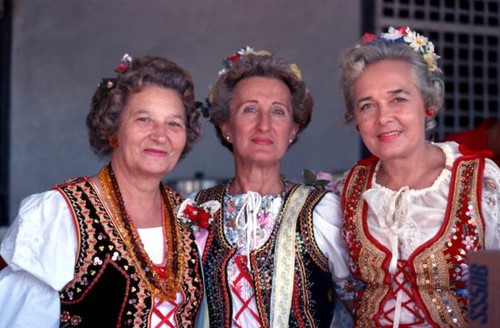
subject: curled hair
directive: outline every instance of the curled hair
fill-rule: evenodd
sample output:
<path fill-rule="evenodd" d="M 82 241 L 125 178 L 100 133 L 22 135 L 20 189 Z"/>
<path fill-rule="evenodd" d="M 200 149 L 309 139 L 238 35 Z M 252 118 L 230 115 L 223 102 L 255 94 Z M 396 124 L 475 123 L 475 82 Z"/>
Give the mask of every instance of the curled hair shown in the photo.
<path fill-rule="evenodd" d="M 282 81 L 290 89 L 293 112 L 293 121 L 299 125 L 298 134 L 300 133 L 310 124 L 313 105 L 313 99 L 306 87 L 305 83 L 299 77 L 290 64 L 283 58 L 270 54 L 262 55 L 251 53 L 242 56 L 232 64 L 232 65 L 224 74 L 220 75 L 214 86 L 213 84 L 211 92 L 213 97 L 210 112 L 210 121 L 215 127 L 217 135 L 222 144 L 232 152 L 232 144 L 226 141 L 220 129 L 220 125 L 228 121 L 230 113 L 230 103 L 233 97 L 236 85 L 245 78 L 254 77 L 263 77 L 276 79 Z M 293 143 L 297 141 L 296 137 Z"/>
<path fill-rule="evenodd" d="M 176 91 L 181 98 L 186 113 L 186 143 L 180 157 L 181 159 L 191 150 L 194 143 L 199 139 L 201 132 L 199 121 L 199 113 L 195 107 L 194 84 L 190 73 L 173 62 L 164 58 L 158 57 L 144 56 L 133 60 L 130 69 L 118 76 L 115 86 L 108 90 L 97 87 L 92 99 L 90 111 L 87 116 L 86 120 L 91 148 L 101 158 L 109 155 L 113 152 L 108 140 L 117 132 L 123 110 L 129 98 L 133 94 L 141 91 L 145 86 L 155 86 Z"/>
<path fill-rule="evenodd" d="M 380 40 L 376 40 L 368 45 L 355 46 L 348 49 L 342 53 L 339 64 L 340 72 L 339 82 L 340 90 L 345 102 L 344 120 L 347 124 L 352 121 L 354 117 L 354 110 L 353 87 L 355 82 L 361 75 L 367 66 L 383 60 L 397 60 L 405 62 L 409 64 L 411 68 L 411 72 L 416 86 L 424 100 L 424 105 L 428 108 L 433 108 L 436 113 L 441 109 L 443 105 L 444 87 L 441 70 L 437 69 L 433 71 L 429 71 L 428 64 L 421 54 L 415 51 L 405 43 L 388 43 Z M 427 132 L 436 126 L 436 120 L 432 117 L 426 117 L 425 128 Z"/>

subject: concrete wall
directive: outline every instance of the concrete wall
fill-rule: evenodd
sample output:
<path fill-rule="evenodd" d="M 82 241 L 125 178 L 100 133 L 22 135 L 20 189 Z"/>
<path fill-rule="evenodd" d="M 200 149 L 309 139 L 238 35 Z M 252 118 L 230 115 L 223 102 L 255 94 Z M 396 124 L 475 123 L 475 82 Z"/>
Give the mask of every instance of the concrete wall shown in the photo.
<path fill-rule="evenodd" d="M 197 97 L 203 99 L 206 95 L 207 85 L 215 79 L 222 60 L 242 46 L 250 45 L 257 49 L 268 49 L 298 64 L 316 102 L 312 124 L 301 136 L 301 140 L 289 152 L 283 163 L 283 172 L 292 179 L 299 179 L 303 168 L 318 170 L 345 170 L 359 158 L 359 140 L 351 127 L 344 127 L 339 123 L 343 106 L 337 90 L 337 55 L 341 49 L 355 42 L 359 35 L 359 1 L 345 0 L 202 0 L 155 0 L 135 1 L 113 0 L 53 0 L 49 1 L 29 0 L 15 0 L 14 6 L 12 69 L 10 191 L 10 219 L 13 220 L 21 200 L 29 194 L 44 191 L 56 183 L 75 176 L 94 174 L 102 164 L 89 149 L 84 121 L 93 92 L 101 77 L 110 77 L 122 54 L 126 52 L 136 56 L 147 54 L 166 56 L 192 71 L 197 87 Z M 203 139 L 167 178 L 171 179 L 190 178 L 199 170 L 208 177 L 223 178 L 231 176 L 233 171 L 232 157 L 217 141 L 212 126 L 205 124 Z"/>

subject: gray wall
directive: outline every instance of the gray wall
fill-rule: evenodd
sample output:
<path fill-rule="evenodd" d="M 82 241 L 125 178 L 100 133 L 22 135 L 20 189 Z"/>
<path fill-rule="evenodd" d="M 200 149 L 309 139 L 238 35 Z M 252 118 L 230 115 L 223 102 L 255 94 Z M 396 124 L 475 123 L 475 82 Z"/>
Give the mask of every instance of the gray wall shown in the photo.
<path fill-rule="evenodd" d="M 340 50 L 356 41 L 359 35 L 359 1 L 345 0 L 202 0 L 152 0 L 148 1 L 100 0 L 77 1 L 73 0 L 15 0 L 14 6 L 11 101 L 10 220 L 14 219 L 21 200 L 29 194 L 43 191 L 70 177 L 94 174 L 102 164 L 89 149 L 84 121 L 93 91 L 101 77 L 113 76 L 113 70 L 124 52 L 137 56 L 147 54 L 166 56 L 192 71 L 197 88 L 197 96 L 200 100 L 206 96 L 207 85 L 215 79 L 222 60 L 242 46 L 250 45 L 258 49 L 268 49 L 298 64 L 316 102 L 312 123 L 284 159 L 283 172 L 292 179 L 299 179 L 303 168 L 337 171 L 346 169 L 359 158 L 359 141 L 351 127 L 344 127 L 340 122 L 343 105 L 337 91 L 337 56 Z M 168 175 L 167 179 L 190 178 L 199 170 L 209 177 L 222 178 L 231 176 L 233 171 L 232 157 L 218 142 L 211 126 L 204 124 L 204 138 L 188 156 Z"/>

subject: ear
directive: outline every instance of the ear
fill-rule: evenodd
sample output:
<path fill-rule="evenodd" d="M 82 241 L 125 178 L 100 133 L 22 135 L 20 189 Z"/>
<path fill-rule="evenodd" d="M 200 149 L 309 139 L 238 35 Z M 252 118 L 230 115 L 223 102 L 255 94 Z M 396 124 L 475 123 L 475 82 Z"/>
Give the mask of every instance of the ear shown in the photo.
<path fill-rule="evenodd" d="M 225 140 L 229 142 L 232 138 L 229 127 L 227 123 L 228 122 L 224 122 L 219 125 L 219 126 L 222 136 Z M 229 138 L 229 139 L 227 138 L 228 136 Z"/>
<path fill-rule="evenodd" d="M 295 139 L 299 130 L 299 125 L 298 123 L 294 123 L 292 128 L 290 132 L 289 139 L 289 140 L 291 140 L 291 144 Z"/>

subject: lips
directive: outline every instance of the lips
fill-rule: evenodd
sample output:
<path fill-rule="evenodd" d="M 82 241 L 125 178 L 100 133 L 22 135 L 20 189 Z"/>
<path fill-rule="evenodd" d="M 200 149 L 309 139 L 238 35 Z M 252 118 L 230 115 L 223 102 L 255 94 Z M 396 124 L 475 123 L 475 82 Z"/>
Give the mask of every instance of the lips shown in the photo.
<path fill-rule="evenodd" d="M 267 138 L 262 138 L 258 137 L 260 138 L 253 138 L 252 141 L 257 144 L 262 145 L 268 145 L 273 143 L 273 141 L 271 139 Z"/>
<path fill-rule="evenodd" d="M 168 155 L 168 152 L 160 149 L 158 149 L 148 148 L 143 151 L 150 155 L 154 156 L 161 157 Z"/>
<path fill-rule="evenodd" d="M 397 130 L 392 130 L 394 131 L 390 131 L 378 134 L 377 137 L 382 141 L 389 141 L 394 139 L 398 137 L 401 133 L 401 131 Z"/>

